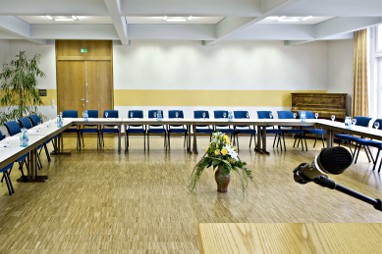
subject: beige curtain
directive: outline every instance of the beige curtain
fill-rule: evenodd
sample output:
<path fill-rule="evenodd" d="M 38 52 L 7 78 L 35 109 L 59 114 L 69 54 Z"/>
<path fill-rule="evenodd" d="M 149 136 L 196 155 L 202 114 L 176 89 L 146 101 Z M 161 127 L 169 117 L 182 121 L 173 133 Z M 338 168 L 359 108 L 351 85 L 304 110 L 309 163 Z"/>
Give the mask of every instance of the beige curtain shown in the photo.
<path fill-rule="evenodd" d="M 368 108 L 368 93 L 367 70 L 367 29 L 363 29 L 354 33 L 354 49 L 353 72 L 353 91 L 352 112 L 353 116 L 368 116 L 369 113 Z"/>

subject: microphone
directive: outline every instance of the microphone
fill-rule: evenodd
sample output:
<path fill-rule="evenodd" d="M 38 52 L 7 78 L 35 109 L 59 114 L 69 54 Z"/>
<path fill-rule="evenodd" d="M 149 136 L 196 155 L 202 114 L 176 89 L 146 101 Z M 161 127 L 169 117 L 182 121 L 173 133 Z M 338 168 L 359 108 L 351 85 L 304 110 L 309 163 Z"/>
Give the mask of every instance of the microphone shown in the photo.
<path fill-rule="evenodd" d="M 353 158 L 352 154 L 345 148 L 340 146 L 325 148 L 316 156 L 314 161 L 310 163 L 302 163 L 293 171 L 294 175 L 294 180 L 300 184 L 304 184 L 310 182 L 319 177 L 326 174 L 332 174 L 337 175 L 342 173 L 348 167 L 352 164 Z"/>

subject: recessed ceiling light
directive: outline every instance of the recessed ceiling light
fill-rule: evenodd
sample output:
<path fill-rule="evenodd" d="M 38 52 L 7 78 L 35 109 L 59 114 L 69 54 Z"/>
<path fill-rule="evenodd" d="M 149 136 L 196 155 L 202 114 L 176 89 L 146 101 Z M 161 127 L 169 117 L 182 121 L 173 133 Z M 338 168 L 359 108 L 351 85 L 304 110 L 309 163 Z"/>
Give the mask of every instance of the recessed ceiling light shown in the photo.
<path fill-rule="evenodd" d="M 54 16 L 46 15 L 46 17 L 47 19 L 59 22 L 68 22 L 77 21 L 79 20 L 77 16 Z"/>
<path fill-rule="evenodd" d="M 180 16 L 175 17 L 175 16 L 170 17 L 166 16 L 163 16 L 162 20 L 164 21 L 171 22 L 184 22 L 189 21 L 193 19 L 193 17 L 191 16 L 186 17 Z"/>
<path fill-rule="evenodd" d="M 308 20 L 313 18 L 313 16 L 307 16 L 303 17 L 297 16 L 271 16 L 266 18 L 268 20 L 270 20 L 278 22 L 299 22 Z"/>

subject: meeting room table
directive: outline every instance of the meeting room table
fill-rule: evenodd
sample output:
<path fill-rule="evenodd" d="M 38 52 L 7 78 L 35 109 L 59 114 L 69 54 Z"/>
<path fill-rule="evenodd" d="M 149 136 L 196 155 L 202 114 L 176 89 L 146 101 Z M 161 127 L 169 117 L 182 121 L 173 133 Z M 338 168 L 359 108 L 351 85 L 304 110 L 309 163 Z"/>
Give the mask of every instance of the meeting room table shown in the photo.
<path fill-rule="evenodd" d="M 319 120 L 315 120 L 315 126 L 322 129 L 326 130 L 327 134 L 327 145 L 328 147 L 332 147 L 334 143 L 334 138 L 336 133 L 344 133 L 372 139 L 382 141 L 382 130 L 378 129 L 375 129 L 371 127 L 367 127 L 359 126 L 355 125 L 345 126 L 344 122 L 340 122 L 323 119 L 317 119 Z"/>
<path fill-rule="evenodd" d="M 303 121 L 299 119 L 205 119 L 193 119 L 189 118 L 181 119 L 176 118 L 172 119 L 165 118 L 161 119 L 151 119 L 145 118 L 141 119 L 127 118 L 91 118 L 87 119 L 81 118 L 64 118 L 62 127 L 57 127 L 55 118 L 32 128 L 28 130 L 29 138 L 29 144 L 25 147 L 20 147 L 20 134 L 5 138 L 4 140 L 0 141 L 0 167 L 4 167 L 15 161 L 23 155 L 28 154 L 28 172 L 26 180 L 31 181 L 45 181 L 47 177 L 38 175 L 37 149 L 46 142 L 53 139 L 55 150 L 51 153 L 56 155 L 64 154 L 63 139 L 63 134 L 64 130 L 73 126 L 84 125 L 96 125 L 101 128 L 107 126 L 113 126 L 118 129 L 118 152 L 121 152 L 122 127 L 130 125 L 161 125 L 165 126 L 172 125 L 186 125 L 188 132 L 187 147 L 187 151 L 191 153 L 198 153 L 197 142 L 197 134 L 195 130 L 196 126 L 201 125 L 221 126 L 225 125 L 236 126 L 250 126 L 257 130 L 257 142 L 255 150 L 260 153 L 269 154 L 267 147 L 266 129 L 273 126 L 286 126 L 298 128 L 305 127 L 313 127 L 326 129 L 327 135 L 327 141 L 328 147 L 333 146 L 333 141 L 335 133 L 346 133 L 382 141 L 382 131 L 371 128 L 356 126 L 346 127 L 344 123 L 321 119 L 307 119 Z M 191 145 L 191 136 L 193 140 Z"/>
<path fill-rule="evenodd" d="M 21 133 L 6 138 L 0 141 L 0 169 L 15 161 L 24 155 L 28 154 L 27 158 L 28 166 L 27 175 L 19 180 L 22 181 L 28 181 L 35 182 L 46 181 L 48 177 L 43 175 L 38 175 L 38 148 L 46 142 L 53 139 L 56 149 L 55 154 L 61 154 L 63 151 L 63 146 L 62 133 L 65 129 L 70 127 L 72 124 L 71 120 L 64 119 L 62 127 L 58 127 L 56 123 L 56 119 L 54 119 L 38 125 L 32 128 L 27 131 L 29 140 L 27 146 L 20 146 L 20 137 Z"/>

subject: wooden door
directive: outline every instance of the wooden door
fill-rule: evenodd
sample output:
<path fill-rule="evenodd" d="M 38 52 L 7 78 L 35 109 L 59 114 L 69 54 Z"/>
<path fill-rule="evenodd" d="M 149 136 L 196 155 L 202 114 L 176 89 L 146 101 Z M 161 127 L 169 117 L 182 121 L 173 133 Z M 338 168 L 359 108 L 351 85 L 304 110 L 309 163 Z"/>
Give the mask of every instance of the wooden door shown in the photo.
<path fill-rule="evenodd" d="M 111 69 L 112 70 L 110 61 L 85 61 L 85 77 L 86 82 L 85 87 L 86 109 L 99 109 L 99 117 L 103 111 L 109 109 L 113 109 L 112 101 L 113 95 L 113 90 L 111 85 L 112 81 Z"/>
<path fill-rule="evenodd" d="M 85 75 L 84 77 L 85 68 L 84 61 L 58 61 L 57 64 L 57 83 L 59 84 L 57 88 L 58 104 L 58 112 L 65 110 L 71 109 L 78 110 L 79 114 L 84 110 L 84 106 L 85 90 L 84 91 Z"/>
<path fill-rule="evenodd" d="M 112 52 L 112 45 L 111 41 L 83 41 L 78 40 L 64 41 L 56 40 L 57 88 L 57 92 L 58 112 L 69 109 L 78 110 L 80 117 L 85 109 L 90 109 L 99 110 L 99 117 L 105 109 L 113 109 L 113 97 Z M 79 49 L 85 48 L 89 51 L 84 54 Z"/>

